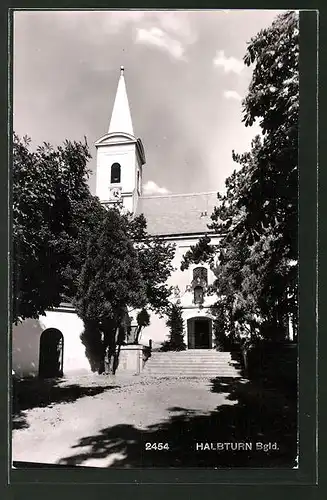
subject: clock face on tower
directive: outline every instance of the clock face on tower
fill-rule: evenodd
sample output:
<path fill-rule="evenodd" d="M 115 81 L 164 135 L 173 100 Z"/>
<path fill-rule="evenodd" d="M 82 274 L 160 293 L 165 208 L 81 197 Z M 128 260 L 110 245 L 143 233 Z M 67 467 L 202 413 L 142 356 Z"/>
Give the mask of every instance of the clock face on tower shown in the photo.
<path fill-rule="evenodd" d="M 113 199 L 117 200 L 121 198 L 121 189 L 118 188 L 118 187 L 114 187 L 110 189 L 110 198 Z"/>

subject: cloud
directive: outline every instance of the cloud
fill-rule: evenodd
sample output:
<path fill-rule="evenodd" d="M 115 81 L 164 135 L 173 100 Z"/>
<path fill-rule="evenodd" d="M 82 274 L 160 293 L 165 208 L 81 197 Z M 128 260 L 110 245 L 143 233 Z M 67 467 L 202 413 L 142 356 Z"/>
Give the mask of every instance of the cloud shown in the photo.
<path fill-rule="evenodd" d="M 143 43 L 156 46 L 167 52 L 175 58 L 178 59 L 182 59 L 184 54 L 185 50 L 181 42 L 173 38 L 159 28 L 153 27 L 149 29 L 138 28 L 137 31 L 136 42 Z"/>
<path fill-rule="evenodd" d="M 108 43 L 108 37 L 113 35 L 117 36 L 116 40 L 120 42 L 120 37 L 128 30 L 132 35 L 134 40 L 138 43 L 150 44 L 168 52 L 173 57 L 178 60 L 185 59 L 184 54 L 188 45 L 193 44 L 197 38 L 196 32 L 192 26 L 188 11 L 148 11 L 124 10 L 122 11 L 53 11 L 37 13 L 38 18 L 52 25 L 54 23 L 61 31 L 77 33 L 78 37 L 88 40 L 89 44 L 101 46 Z M 23 16 L 19 11 L 15 16 L 15 23 L 17 17 L 35 17 L 36 13 L 23 12 Z"/>
<path fill-rule="evenodd" d="M 239 74 L 243 71 L 244 67 L 244 65 L 243 61 L 233 57 L 226 57 L 224 51 L 222 50 L 218 50 L 216 56 L 214 59 L 212 63 L 216 66 L 223 67 L 223 68 L 226 73 L 231 72 L 233 72 Z"/>
<path fill-rule="evenodd" d="M 118 11 L 106 12 L 107 16 L 102 16 L 103 23 L 110 28 L 119 31 L 124 28 L 129 24 L 135 24 L 142 21 L 144 19 L 146 12 L 144 11 L 138 11 L 129 10 L 125 11 Z"/>
<path fill-rule="evenodd" d="M 188 46 L 194 44 L 197 39 L 197 34 L 191 26 L 190 19 L 188 13 L 180 11 L 176 12 L 162 11 L 148 11 L 141 21 L 141 26 L 136 27 L 136 42 L 155 46 L 169 54 L 176 59 L 181 60 L 186 60 L 185 53 Z"/>
<path fill-rule="evenodd" d="M 224 97 L 227 99 L 232 99 L 240 101 L 242 100 L 242 98 L 239 93 L 233 90 L 228 90 L 224 91 Z"/>
<path fill-rule="evenodd" d="M 153 194 L 168 194 L 169 192 L 169 190 L 164 187 L 161 187 L 157 185 L 154 181 L 149 181 L 143 186 L 143 190 L 144 194 L 148 195 Z"/>

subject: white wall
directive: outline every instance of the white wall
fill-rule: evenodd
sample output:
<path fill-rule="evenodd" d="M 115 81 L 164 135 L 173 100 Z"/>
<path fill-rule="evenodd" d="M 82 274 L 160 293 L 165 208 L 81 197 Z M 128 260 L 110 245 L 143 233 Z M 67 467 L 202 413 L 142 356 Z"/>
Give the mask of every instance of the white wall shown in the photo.
<path fill-rule="evenodd" d="M 159 347 L 163 341 L 168 340 L 168 330 L 166 326 L 166 318 L 161 318 L 157 315 L 151 312 L 150 319 L 150 325 L 142 330 L 141 334 L 140 343 L 143 345 L 149 345 L 149 341 L 152 340 L 153 344 L 153 347 Z"/>
<path fill-rule="evenodd" d="M 37 376 L 39 367 L 39 352 L 40 338 L 43 331 L 48 328 L 56 328 L 62 332 L 64 339 L 64 346 L 63 367 L 64 375 L 75 373 L 86 373 L 91 372 L 89 363 L 85 355 L 85 349 L 80 339 L 80 335 L 83 330 L 83 323 L 75 313 L 54 311 L 51 311 L 37 320 L 28 319 L 18 325 L 13 327 L 12 336 L 12 367 L 16 374 L 20 376 Z"/>
<path fill-rule="evenodd" d="M 110 145 L 97 147 L 97 170 L 96 174 L 97 178 L 96 187 L 96 193 L 100 200 L 104 201 L 109 199 L 109 194 L 111 171 L 111 165 L 116 162 L 121 165 L 121 185 L 123 189 L 123 192 L 132 192 L 135 187 L 135 167 L 136 157 L 134 144 L 123 144 L 119 145 Z"/>
<path fill-rule="evenodd" d="M 186 252 L 190 249 L 191 245 L 195 245 L 198 240 L 196 237 L 169 239 L 169 242 L 176 244 L 176 252 L 172 263 L 175 269 L 168 281 L 169 285 L 178 286 L 180 291 L 179 299 L 183 308 L 183 313 L 185 337 L 185 342 L 187 345 L 187 319 L 194 317 L 205 317 L 212 318 L 209 307 L 215 303 L 215 296 L 209 296 L 205 295 L 203 305 L 202 309 L 193 303 L 194 296 L 192 291 L 186 291 L 187 286 L 191 284 L 193 277 L 193 268 L 200 266 L 208 268 L 208 284 L 212 284 L 215 278 L 208 264 L 193 264 L 185 271 L 180 270 L 182 259 Z M 150 325 L 142 330 L 141 343 L 148 346 L 150 338 L 155 345 L 159 344 L 168 339 L 168 329 L 165 323 L 167 318 L 160 319 L 157 315 L 151 313 Z M 217 244 L 219 239 L 213 238 L 210 244 Z"/>
<path fill-rule="evenodd" d="M 85 355 L 85 349 L 80 339 L 80 335 L 83 330 L 83 323 L 75 313 L 60 311 L 49 311 L 38 320 L 26 320 L 13 328 L 12 339 L 12 346 L 13 368 L 17 374 L 26 376 L 37 375 L 39 366 L 39 351 L 40 337 L 43 331 L 48 328 L 56 328 L 62 332 L 64 339 L 64 356 L 63 366 L 64 374 L 87 372 L 91 371 L 88 361 Z M 197 241 L 196 237 L 186 239 L 175 239 L 170 241 L 176 244 L 177 248 L 173 262 L 175 269 L 169 280 L 169 284 L 180 287 L 180 299 L 183 310 L 186 345 L 187 343 L 187 319 L 194 317 L 211 317 L 208 307 L 215 302 L 215 297 L 206 297 L 202 309 L 193 304 L 193 292 L 185 292 L 187 285 L 191 285 L 194 265 L 184 272 L 179 269 L 184 253 Z M 143 330 L 140 341 L 144 345 L 148 345 L 151 338 L 155 348 L 168 338 L 168 329 L 166 325 L 166 318 L 161 318 L 155 314 L 151 314 L 150 325 Z M 209 284 L 213 282 L 214 276 L 210 269 L 208 269 L 208 280 Z M 218 243 L 214 239 L 213 243 Z"/>
<path fill-rule="evenodd" d="M 76 372 L 91 372 L 90 366 L 85 354 L 85 349 L 80 339 L 80 336 L 83 331 L 83 321 L 74 313 L 69 312 L 49 311 L 44 318 L 42 316 L 42 321 L 46 328 L 56 328 L 62 332 L 64 339 L 64 345 L 63 368 L 64 374 Z"/>
<path fill-rule="evenodd" d="M 12 369 L 20 376 L 34 376 L 38 374 L 39 362 L 39 352 L 40 336 L 45 328 L 41 320 L 28 319 L 14 327 L 12 331 Z"/>
<path fill-rule="evenodd" d="M 110 200 L 110 188 L 116 186 L 121 188 L 123 199 L 123 204 L 126 210 L 133 212 L 136 206 L 137 198 L 137 171 L 140 171 L 141 184 L 142 182 L 142 168 L 138 154 L 136 152 L 136 142 L 120 138 L 119 142 L 115 143 L 114 138 L 110 138 L 97 147 L 96 191 L 96 194 L 102 202 L 106 202 Z M 112 164 L 118 162 L 121 166 L 121 183 L 111 184 L 111 168 Z"/>

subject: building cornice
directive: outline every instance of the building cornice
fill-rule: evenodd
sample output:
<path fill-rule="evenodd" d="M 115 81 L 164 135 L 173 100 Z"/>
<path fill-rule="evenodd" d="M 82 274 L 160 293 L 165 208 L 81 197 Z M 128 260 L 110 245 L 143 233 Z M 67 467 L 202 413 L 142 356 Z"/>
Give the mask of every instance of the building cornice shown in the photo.
<path fill-rule="evenodd" d="M 97 148 L 112 146 L 120 146 L 124 145 L 131 144 L 136 146 L 136 151 L 143 166 L 146 161 L 145 156 L 144 147 L 141 139 L 129 134 L 122 132 L 107 133 L 103 136 L 94 143 L 94 146 Z"/>
<path fill-rule="evenodd" d="M 159 234 L 151 235 L 152 237 L 156 237 L 169 240 L 169 239 L 174 240 L 179 239 L 177 240 L 188 239 L 198 239 L 206 236 L 213 237 L 221 237 L 221 235 L 217 235 L 216 233 L 212 232 L 201 232 L 199 233 L 179 233 L 173 234 L 175 233 L 169 234 Z"/>

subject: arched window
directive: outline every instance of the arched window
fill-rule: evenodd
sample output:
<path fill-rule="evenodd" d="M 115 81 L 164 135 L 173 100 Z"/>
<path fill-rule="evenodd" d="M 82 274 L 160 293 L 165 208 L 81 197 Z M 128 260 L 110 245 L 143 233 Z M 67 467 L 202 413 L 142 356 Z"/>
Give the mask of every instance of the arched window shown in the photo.
<path fill-rule="evenodd" d="M 193 270 L 193 282 L 194 284 L 198 284 L 204 286 L 206 286 L 208 282 L 208 272 L 206 268 L 204 267 L 198 267 Z"/>
<path fill-rule="evenodd" d="M 203 303 L 204 298 L 203 297 L 203 288 L 200 286 L 196 286 L 194 289 L 194 303 L 199 305 Z"/>
<path fill-rule="evenodd" d="M 113 163 L 111 167 L 111 183 L 120 183 L 121 181 L 121 167 L 119 163 Z"/>

